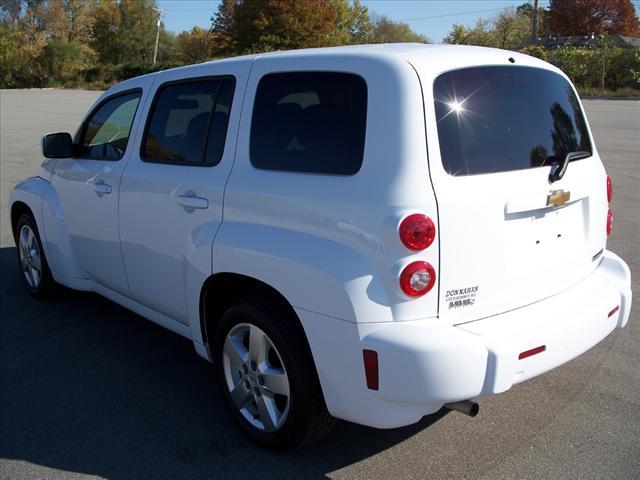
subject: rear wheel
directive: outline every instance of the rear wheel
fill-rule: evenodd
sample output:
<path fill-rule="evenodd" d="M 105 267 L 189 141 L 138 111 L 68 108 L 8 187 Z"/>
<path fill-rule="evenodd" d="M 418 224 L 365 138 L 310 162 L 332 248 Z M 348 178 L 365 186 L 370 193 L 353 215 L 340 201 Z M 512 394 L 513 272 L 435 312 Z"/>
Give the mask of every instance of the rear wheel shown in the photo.
<path fill-rule="evenodd" d="M 220 388 L 226 404 L 242 431 L 260 445 L 277 450 L 293 450 L 317 441 L 331 430 L 334 421 L 327 411 L 311 355 L 303 331 L 293 313 L 267 298 L 253 297 L 229 309 L 220 320 L 214 346 L 214 354 L 217 365 Z"/>
<path fill-rule="evenodd" d="M 45 297 L 53 293 L 56 286 L 47 262 L 34 218 L 30 213 L 25 213 L 20 218 L 17 223 L 15 235 L 19 266 L 21 270 L 24 284 L 28 291 L 33 295 L 37 297 Z"/>

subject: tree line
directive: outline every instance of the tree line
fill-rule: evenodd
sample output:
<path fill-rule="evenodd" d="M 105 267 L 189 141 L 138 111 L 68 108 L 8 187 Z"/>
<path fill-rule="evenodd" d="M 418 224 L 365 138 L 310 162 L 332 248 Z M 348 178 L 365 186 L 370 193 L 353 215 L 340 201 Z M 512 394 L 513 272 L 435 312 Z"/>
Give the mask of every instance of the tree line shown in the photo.
<path fill-rule="evenodd" d="M 623 47 L 613 41 L 613 36 L 640 37 L 640 21 L 630 0 L 551 0 L 548 9 L 539 8 L 537 12 L 537 30 L 533 36 L 536 40 L 532 42 L 532 31 L 534 7 L 531 3 L 524 3 L 516 8 L 506 8 L 492 18 L 479 18 L 473 26 L 455 24 L 444 39 L 444 43 L 483 46 L 521 51 L 556 65 L 568 75 L 583 94 L 617 94 L 625 96 L 640 96 L 640 48 L 627 45 Z"/>
<path fill-rule="evenodd" d="M 159 11 L 155 0 L 0 0 L 0 87 L 88 86 L 103 88 L 116 81 L 160 69 L 242 54 L 288 49 L 368 43 L 403 42 L 428 42 L 427 38 L 414 32 L 406 23 L 392 21 L 386 17 L 373 14 L 358 0 L 224 0 L 212 15 L 212 29 L 198 27 L 175 34 L 166 30 L 162 21 L 158 30 Z M 153 65 L 156 35 L 158 35 L 157 64 Z"/>
<path fill-rule="evenodd" d="M 427 38 L 414 32 L 407 23 L 397 22 L 371 12 L 358 0 L 223 0 L 211 14 L 211 29 L 197 27 L 175 34 L 165 29 L 155 0 L 0 0 L 0 87 L 33 87 L 56 86 L 103 88 L 123 79 L 160 69 L 231 56 L 288 49 L 373 43 L 414 42 L 429 43 Z M 516 8 L 506 8 L 491 19 L 479 18 L 473 26 L 455 24 L 444 39 L 444 43 L 477 45 L 524 51 L 554 63 L 567 72 L 579 87 L 640 90 L 640 49 L 615 47 L 607 43 L 608 35 L 640 36 L 640 24 L 631 0 L 551 0 L 548 9 L 537 9 L 538 29 L 535 36 L 541 42 L 550 36 L 583 36 L 592 34 L 602 41 L 590 49 L 559 44 L 552 48 L 531 44 L 533 5 L 526 2 Z M 153 63 L 157 37 L 157 65 Z"/>

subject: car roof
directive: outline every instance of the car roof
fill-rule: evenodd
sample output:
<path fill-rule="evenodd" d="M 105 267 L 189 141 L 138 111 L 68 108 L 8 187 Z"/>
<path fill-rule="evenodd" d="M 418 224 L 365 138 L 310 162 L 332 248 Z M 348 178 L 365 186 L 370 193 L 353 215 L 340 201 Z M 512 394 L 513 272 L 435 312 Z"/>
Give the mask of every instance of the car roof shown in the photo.
<path fill-rule="evenodd" d="M 285 58 L 293 60 L 299 58 L 322 57 L 331 56 L 336 57 L 379 58 L 402 58 L 411 63 L 418 58 L 423 59 L 433 57 L 434 61 L 454 57 L 469 59 L 474 59 L 491 63 L 499 58 L 503 61 L 510 57 L 520 58 L 527 64 L 535 64 L 539 66 L 552 67 L 547 63 L 526 55 L 511 51 L 492 48 L 460 45 L 409 43 L 389 43 L 385 44 L 371 44 L 289 50 L 254 54 L 213 60 L 197 64 L 183 66 L 151 73 L 137 78 L 153 76 L 162 76 L 165 72 L 172 71 L 182 72 L 188 77 L 190 70 L 209 64 L 227 64 L 252 63 L 258 59 L 264 60 Z M 118 85 L 125 84 L 131 80 L 125 80 Z"/>

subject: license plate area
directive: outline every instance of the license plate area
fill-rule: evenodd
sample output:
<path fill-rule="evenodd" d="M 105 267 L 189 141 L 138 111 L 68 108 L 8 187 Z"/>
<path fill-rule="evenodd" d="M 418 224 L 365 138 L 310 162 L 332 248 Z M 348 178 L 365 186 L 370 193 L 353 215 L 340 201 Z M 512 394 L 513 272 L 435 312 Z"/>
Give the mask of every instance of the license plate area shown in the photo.
<path fill-rule="evenodd" d="M 507 269 L 514 273 L 521 273 L 523 269 L 529 272 L 547 270 L 552 267 L 570 264 L 578 259 L 584 258 L 587 245 L 587 234 L 586 223 L 588 216 L 588 205 L 586 199 L 581 199 L 558 208 L 547 208 L 506 216 L 505 227 L 505 258 Z"/>

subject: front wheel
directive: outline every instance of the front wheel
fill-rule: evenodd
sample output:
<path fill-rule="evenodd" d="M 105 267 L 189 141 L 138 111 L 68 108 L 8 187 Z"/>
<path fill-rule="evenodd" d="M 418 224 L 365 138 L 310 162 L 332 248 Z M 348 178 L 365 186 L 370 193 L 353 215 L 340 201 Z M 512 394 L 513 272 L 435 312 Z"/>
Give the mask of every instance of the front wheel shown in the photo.
<path fill-rule="evenodd" d="M 220 386 L 225 402 L 242 431 L 262 446 L 280 450 L 293 450 L 317 441 L 329 432 L 335 422 L 326 409 L 315 368 L 304 333 L 293 313 L 266 298 L 255 297 L 246 300 L 231 308 L 223 315 L 219 323 L 214 348 Z"/>
<path fill-rule="evenodd" d="M 37 227 L 33 216 L 29 213 L 25 213 L 19 219 L 16 227 L 15 236 L 19 264 L 26 289 L 34 296 L 39 297 L 46 297 L 53 293 L 57 285 L 54 281 L 46 259 Z"/>

